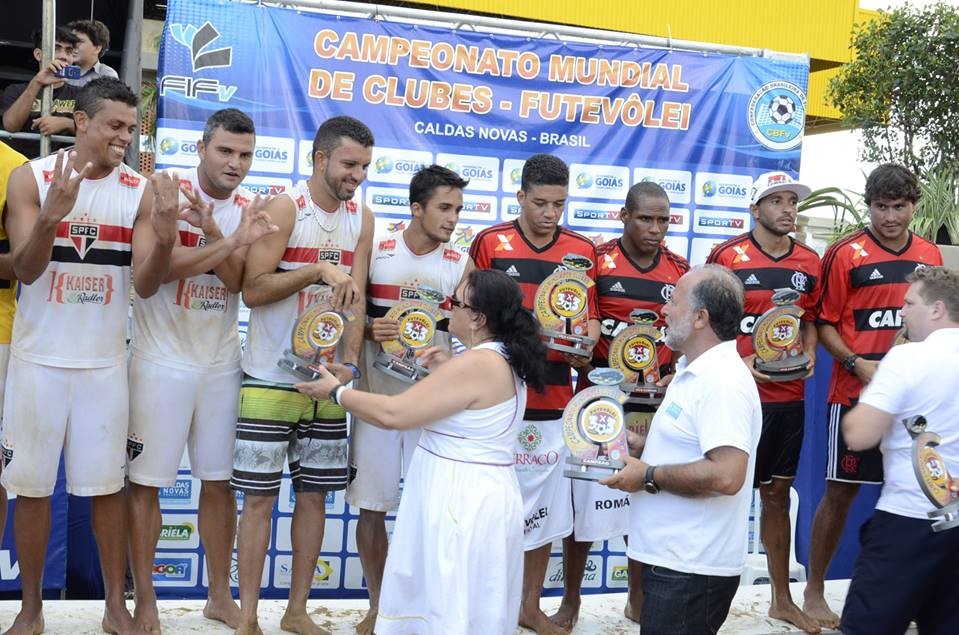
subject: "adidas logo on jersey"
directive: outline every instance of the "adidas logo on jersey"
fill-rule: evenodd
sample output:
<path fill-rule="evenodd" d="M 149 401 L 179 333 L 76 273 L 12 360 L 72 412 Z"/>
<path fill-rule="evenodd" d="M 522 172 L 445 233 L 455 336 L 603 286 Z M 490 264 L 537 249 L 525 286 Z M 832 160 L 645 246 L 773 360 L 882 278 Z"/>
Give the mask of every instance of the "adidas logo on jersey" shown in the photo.
<path fill-rule="evenodd" d="M 750 274 L 750 276 L 746 279 L 744 284 L 747 285 L 759 285 L 760 281 L 759 280 L 755 274 Z"/>
<path fill-rule="evenodd" d="M 519 271 L 518 271 L 514 265 L 511 265 L 505 272 L 506 274 L 510 276 L 519 277 L 520 275 Z"/>
<path fill-rule="evenodd" d="M 884 278 L 884 276 L 877 270 L 879 269 L 874 269 L 872 273 L 870 274 L 869 279 L 872 280 L 880 280 Z"/>
<path fill-rule="evenodd" d="M 609 290 L 611 292 L 622 293 L 626 293 L 625 289 L 621 283 L 617 281 L 617 282 L 612 285 Z"/>

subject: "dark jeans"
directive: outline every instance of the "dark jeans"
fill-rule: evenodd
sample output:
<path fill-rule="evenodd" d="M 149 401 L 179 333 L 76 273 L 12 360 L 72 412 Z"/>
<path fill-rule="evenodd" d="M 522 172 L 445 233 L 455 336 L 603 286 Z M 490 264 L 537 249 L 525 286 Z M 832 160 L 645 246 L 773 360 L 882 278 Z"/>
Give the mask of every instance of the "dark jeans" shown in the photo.
<path fill-rule="evenodd" d="M 663 567 L 643 564 L 643 583 L 644 599 L 641 611 L 640 622 L 643 635 L 667 635 L 717 633 L 726 618 L 739 585 L 740 576 L 712 576 L 680 572 Z"/>
<path fill-rule="evenodd" d="M 919 634 L 952 635 L 959 633 L 959 612 L 954 604 L 959 586 L 956 577 L 959 572 L 959 527 L 935 533 L 930 520 L 910 518 L 877 510 L 872 518 L 860 530 L 861 549 L 857 558 L 843 609 L 840 631 L 848 635 L 899 635 L 907 629 L 910 621 L 916 620 Z"/>

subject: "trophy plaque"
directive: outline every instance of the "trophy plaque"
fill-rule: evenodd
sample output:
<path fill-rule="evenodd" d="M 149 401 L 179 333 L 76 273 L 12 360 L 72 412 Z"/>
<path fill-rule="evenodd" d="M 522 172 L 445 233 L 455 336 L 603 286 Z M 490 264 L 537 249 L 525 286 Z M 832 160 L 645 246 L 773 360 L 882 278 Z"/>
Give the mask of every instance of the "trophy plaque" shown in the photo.
<path fill-rule="evenodd" d="M 355 318 L 351 312 L 342 313 L 334 310 L 328 300 L 322 300 L 308 307 L 294 323 L 291 339 L 291 348 L 286 350 L 283 356 L 277 363 L 279 367 L 304 381 L 312 381 L 319 377 L 319 366 L 333 362 L 338 344 L 348 323 Z"/>
<path fill-rule="evenodd" d="M 767 375 L 774 381 L 788 381 L 803 378 L 808 373 L 810 360 L 803 350 L 800 333 L 800 317 L 805 311 L 794 304 L 800 299 L 800 293 L 792 289 L 785 288 L 776 290 L 771 298 L 774 306 L 756 320 L 753 330 L 752 337 L 756 358 L 754 364 L 757 370 Z"/>
<path fill-rule="evenodd" d="M 902 421 L 913 440 L 912 459 L 913 468 L 921 489 L 927 498 L 937 507 L 928 513 L 929 518 L 938 520 L 932 524 L 933 532 L 939 532 L 959 526 L 959 497 L 951 488 L 953 479 L 942 457 L 935 448 L 940 444 L 941 438 L 937 433 L 926 430 L 926 419 L 920 415 Z"/>
<path fill-rule="evenodd" d="M 609 368 L 598 368 L 589 373 L 588 378 L 594 385 L 575 395 L 565 408 L 563 419 L 563 433 L 565 442 L 569 450 L 564 477 L 587 480 L 600 480 L 617 472 L 625 466 L 625 458 L 628 454 L 625 419 L 623 408 L 626 396 L 619 388 L 624 379 L 620 371 Z"/>
<path fill-rule="evenodd" d="M 622 330 L 611 342 L 609 352 L 609 367 L 623 372 L 624 382 L 621 387 L 629 395 L 626 403 L 660 404 L 667 388 L 655 385 L 661 379 L 657 351 L 657 345 L 661 338 L 661 333 L 655 325 L 659 318 L 658 314 L 652 310 L 636 309 L 629 314 L 632 325 Z"/>
<path fill-rule="evenodd" d="M 374 367 L 392 377 L 408 383 L 414 383 L 427 375 L 429 371 L 417 362 L 417 355 L 433 344 L 437 322 L 444 317 L 438 306 L 445 298 L 444 294 L 428 286 L 421 285 L 416 288 L 416 298 L 401 301 L 390 309 L 384 317 L 399 322 L 399 339 L 382 342 L 380 351 L 373 363 Z"/>
<path fill-rule="evenodd" d="M 562 260 L 562 265 L 542 282 L 536 292 L 534 300 L 534 313 L 540 325 L 540 330 L 547 348 L 576 355 L 588 356 L 596 341 L 588 336 L 588 291 L 595 283 L 586 273 L 594 265 L 589 258 L 575 254 L 567 254 Z"/>

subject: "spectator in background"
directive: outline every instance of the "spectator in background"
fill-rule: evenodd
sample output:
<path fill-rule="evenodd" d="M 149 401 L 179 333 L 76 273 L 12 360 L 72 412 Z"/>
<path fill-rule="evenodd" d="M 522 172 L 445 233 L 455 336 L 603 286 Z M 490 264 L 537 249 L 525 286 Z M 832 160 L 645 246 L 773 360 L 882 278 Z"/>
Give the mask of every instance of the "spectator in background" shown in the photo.
<path fill-rule="evenodd" d="M 75 135 L 73 114 L 79 89 L 66 83 L 65 79 L 57 77 L 57 73 L 73 62 L 78 40 L 72 32 L 63 27 L 57 27 L 55 37 L 56 44 L 53 59 L 46 67 L 42 65 L 41 33 L 38 29 L 33 34 L 34 49 L 33 54 L 38 63 L 38 72 L 28 83 L 13 83 L 7 87 L 0 98 L 3 128 L 9 132 L 35 132 L 47 135 Z M 37 157 L 39 147 L 36 141 L 11 140 L 9 144 L 14 149 L 29 157 Z M 53 86 L 53 92 L 50 116 L 41 116 L 41 92 L 47 86 Z"/>
<path fill-rule="evenodd" d="M 77 39 L 75 64 L 81 67 L 81 76 L 77 79 L 68 79 L 68 84 L 79 87 L 98 77 L 107 77 L 118 78 L 117 72 L 111 67 L 99 61 L 109 48 L 110 34 L 109 30 L 105 24 L 98 20 L 75 20 L 66 25 Z"/>

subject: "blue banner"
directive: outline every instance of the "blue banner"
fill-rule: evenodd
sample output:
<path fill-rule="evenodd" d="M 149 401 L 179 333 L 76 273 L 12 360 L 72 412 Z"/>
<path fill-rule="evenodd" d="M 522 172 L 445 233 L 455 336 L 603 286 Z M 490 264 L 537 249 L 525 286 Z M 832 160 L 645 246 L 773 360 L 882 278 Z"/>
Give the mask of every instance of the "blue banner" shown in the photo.
<path fill-rule="evenodd" d="M 263 194 L 277 194 L 312 173 L 312 140 L 319 124 L 329 117 L 348 113 L 368 124 L 377 140 L 362 199 L 376 214 L 379 229 L 400 227 L 409 217 L 408 182 L 420 165 L 439 162 L 469 179 L 455 240 L 465 250 L 479 228 L 518 216 L 516 194 L 524 159 L 535 152 L 554 153 L 570 164 L 571 180 L 563 223 L 600 243 L 622 233 L 619 212 L 631 184 L 649 180 L 662 184 L 672 200 L 668 246 L 698 264 L 715 244 L 752 226 L 747 204 L 752 179 L 773 168 L 798 175 L 809 65 L 792 60 L 587 43 L 480 32 L 212 0 L 170 0 L 161 44 L 158 83 L 160 97 L 156 155 L 158 168 L 197 165 L 196 145 L 208 115 L 223 107 L 236 107 L 250 114 L 257 126 L 256 153 L 246 186 Z M 176 595 L 205 593 L 195 530 L 197 484 L 184 473 L 181 484 L 164 495 L 164 536 L 157 561 L 158 592 Z M 360 596 L 365 592 L 355 544 L 355 514 L 338 493 L 330 498 L 324 550 L 313 582 L 323 596 Z M 585 592 L 626 588 L 625 544 L 620 540 L 595 545 L 583 584 Z M 263 582 L 266 598 L 288 584 L 290 494 L 285 480 Z M 547 588 L 562 586 L 562 565 L 557 544 L 547 574 Z"/>

